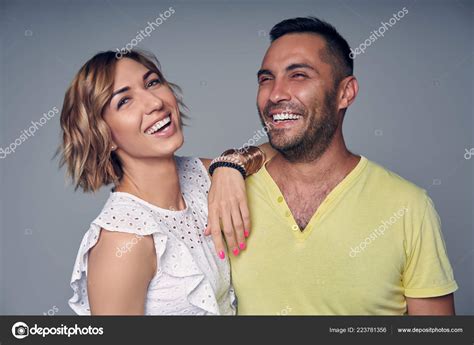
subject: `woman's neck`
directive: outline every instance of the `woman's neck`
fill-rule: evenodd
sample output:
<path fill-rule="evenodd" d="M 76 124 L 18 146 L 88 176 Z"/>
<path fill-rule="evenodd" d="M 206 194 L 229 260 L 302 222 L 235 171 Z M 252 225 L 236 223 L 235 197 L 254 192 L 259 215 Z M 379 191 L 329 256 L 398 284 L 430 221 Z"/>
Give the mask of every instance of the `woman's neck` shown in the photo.
<path fill-rule="evenodd" d="M 123 166 L 124 174 L 120 182 L 114 189 L 119 192 L 126 192 L 134 195 L 148 202 L 161 208 L 173 210 L 182 210 L 187 207 L 181 193 L 177 166 L 174 156 L 165 158 L 143 159 L 135 159 L 131 162 L 124 162 Z"/>

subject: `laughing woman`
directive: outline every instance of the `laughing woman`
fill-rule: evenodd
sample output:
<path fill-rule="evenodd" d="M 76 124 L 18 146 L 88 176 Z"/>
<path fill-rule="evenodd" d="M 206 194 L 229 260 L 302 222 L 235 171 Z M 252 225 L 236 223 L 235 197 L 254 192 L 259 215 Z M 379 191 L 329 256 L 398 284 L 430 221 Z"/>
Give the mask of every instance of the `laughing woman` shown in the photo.
<path fill-rule="evenodd" d="M 235 299 L 230 280 L 230 272 L 225 247 L 218 234 L 214 234 L 213 240 L 204 235 L 208 214 L 208 195 L 213 196 L 215 205 L 234 205 L 226 209 L 219 210 L 224 226 L 235 228 L 234 236 L 225 228 L 227 245 L 235 256 L 245 248 L 245 238 L 248 234 L 248 214 L 243 177 L 256 171 L 263 163 L 265 154 L 257 148 L 218 159 L 210 169 L 223 166 L 235 169 L 217 169 L 214 175 L 212 190 L 208 173 L 210 160 L 191 157 L 179 157 L 174 154 L 183 144 L 181 103 L 175 92 L 175 86 L 166 81 L 155 58 L 134 51 L 118 60 L 113 52 L 109 51 L 95 55 L 79 71 L 66 92 L 61 117 L 63 139 L 61 147 L 62 163 L 66 165 L 75 186 L 89 192 L 110 184 L 114 186 L 106 203 L 84 236 L 78 252 L 71 281 L 74 296 L 68 302 L 75 312 L 82 315 L 157 314 L 203 315 L 231 315 L 235 313 Z"/>

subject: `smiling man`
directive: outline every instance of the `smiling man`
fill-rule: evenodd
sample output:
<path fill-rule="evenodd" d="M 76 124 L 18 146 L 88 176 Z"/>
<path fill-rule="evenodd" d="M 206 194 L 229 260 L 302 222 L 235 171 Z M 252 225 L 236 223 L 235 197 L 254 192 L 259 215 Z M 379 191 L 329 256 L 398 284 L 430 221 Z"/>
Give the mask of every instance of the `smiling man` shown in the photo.
<path fill-rule="evenodd" d="M 246 254 L 232 259 L 232 279 L 238 296 L 238 314 L 300 315 L 305 314 L 376 315 L 419 314 L 454 314 L 453 292 L 457 289 L 441 232 L 439 218 L 431 200 L 425 191 L 364 157 L 353 154 L 346 148 L 342 128 L 345 112 L 354 101 L 358 92 L 358 84 L 354 75 L 349 45 L 332 26 L 315 17 L 287 19 L 271 29 L 271 44 L 266 53 L 259 71 L 257 105 L 262 123 L 267 127 L 271 146 L 279 152 L 260 171 L 247 180 L 252 229 Z"/>

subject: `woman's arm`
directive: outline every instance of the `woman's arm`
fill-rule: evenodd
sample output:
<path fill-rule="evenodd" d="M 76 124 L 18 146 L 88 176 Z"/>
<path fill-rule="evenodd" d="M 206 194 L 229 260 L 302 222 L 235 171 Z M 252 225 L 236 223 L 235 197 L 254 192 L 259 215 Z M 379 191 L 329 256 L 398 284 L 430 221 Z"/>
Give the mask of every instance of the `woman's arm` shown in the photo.
<path fill-rule="evenodd" d="M 89 302 L 92 315 L 144 315 L 145 302 L 148 286 L 156 271 L 156 254 L 152 237 L 112 231 L 102 229 L 98 243 L 89 251 L 87 281 Z M 120 251 L 121 255 L 117 255 L 119 249 L 126 247 L 127 251 Z M 134 246 L 128 246 L 131 242 Z"/>
<path fill-rule="evenodd" d="M 240 173 L 235 169 L 216 169 L 210 181 L 212 181 L 208 199 L 208 224 L 205 234 L 212 235 L 213 240 L 217 254 L 222 260 L 225 256 L 225 245 L 223 235 L 224 234 L 226 245 L 235 256 L 247 247 L 245 238 L 249 236 L 251 227 L 245 187 L 245 182 Z M 259 147 L 264 153 L 267 159 L 263 160 L 256 156 L 250 160 L 248 165 L 254 165 L 252 159 L 256 159 L 257 167 L 253 172 L 259 171 L 263 164 L 274 156 L 276 152 L 267 142 Z M 201 159 L 208 172 L 211 161 L 210 159 Z M 242 151 L 240 155 L 244 156 L 246 151 Z M 235 154 L 239 159 L 239 153 Z M 253 171 L 247 171 L 251 174 Z"/>
<path fill-rule="evenodd" d="M 273 158 L 276 155 L 277 151 L 273 149 L 269 143 L 268 142 L 258 146 L 265 154 L 266 158 L 265 162 L 267 162 Z M 212 161 L 212 159 L 206 158 L 200 158 L 207 171 L 209 170 L 210 164 Z"/>

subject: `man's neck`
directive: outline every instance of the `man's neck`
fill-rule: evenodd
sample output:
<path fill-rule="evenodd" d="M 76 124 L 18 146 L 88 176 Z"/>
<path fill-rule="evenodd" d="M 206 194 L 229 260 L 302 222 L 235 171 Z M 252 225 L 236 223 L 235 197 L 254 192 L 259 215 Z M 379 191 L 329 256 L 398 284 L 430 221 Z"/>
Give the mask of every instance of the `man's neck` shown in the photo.
<path fill-rule="evenodd" d="M 267 170 L 281 191 L 290 210 L 301 231 L 306 228 L 310 220 L 331 191 L 355 168 L 360 160 L 360 157 L 350 153 L 344 145 L 335 148 L 334 145 L 326 150 L 318 159 L 310 162 L 290 162 L 284 158 L 282 154 L 277 154 L 267 165 Z"/>
<path fill-rule="evenodd" d="M 343 141 L 335 140 L 333 142 L 322 155 L 315 160 L 308 162 L 291 162 L 284 158 L 282 154 L 278 153 L 266 166 L 268 171 L 275 181 L 283 180 L 292 181 L 292 184 L 301 185 L 312 185 L 321 183 L 326 184 L 331 181 L 336 180 L 340 180 L 346 176 L 358 163 L 360 157 L 353 154 L 348 150 Z"/>

